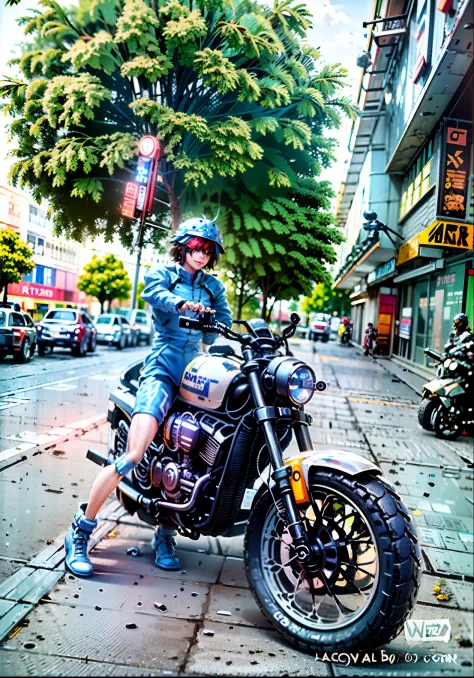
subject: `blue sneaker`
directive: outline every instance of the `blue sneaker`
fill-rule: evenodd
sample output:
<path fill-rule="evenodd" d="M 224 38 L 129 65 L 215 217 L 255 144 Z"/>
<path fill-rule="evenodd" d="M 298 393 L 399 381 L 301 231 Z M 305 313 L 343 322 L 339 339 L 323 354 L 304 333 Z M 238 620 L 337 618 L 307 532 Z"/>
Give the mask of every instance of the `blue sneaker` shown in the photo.
<path fill-rule="evenodd" d="M 176 542 L 173 536 L 177 533 L 172 529 L 164 528 L 159 526 L 154 535 L 151 544 L 156 553 L 155 560 L 156 566 L 164 570 L 170 570 L 168 571 L 178 570 L 181 568 L 180 561 L 175 552 L 176 548 Z"/>
<path fill-rule="evenodd" d="M 88 557 L 87 550 L 90 537 L 97 524 L 97 520 L 88 520 L 84 514 L 87 504 L 81 504 L 78 510 L 74 515 L 72 527 L 67 533 L 65 537 L 64 544 L 66 555 L 65 564 L 67 569 L 73 574 L 80 577 L 90 577 L 93 573 L 93 567 L 91 562 Z"/>

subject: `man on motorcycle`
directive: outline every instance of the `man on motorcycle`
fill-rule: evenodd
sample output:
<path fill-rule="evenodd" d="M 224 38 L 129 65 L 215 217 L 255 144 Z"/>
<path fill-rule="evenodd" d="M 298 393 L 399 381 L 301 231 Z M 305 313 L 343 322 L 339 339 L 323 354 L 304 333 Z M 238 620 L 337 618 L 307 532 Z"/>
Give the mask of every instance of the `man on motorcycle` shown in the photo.
<path fill-rule="evenodd" d="M 91 576 L 94 570 L 86 552 L 90 536 L 97 524 L 96 515 L 109 495 L 114 491 L 121 479 L 138 465 L 157 432 L 177 394 L 185 367 L 199 353 L 202 339 L 205 344 L 212 344 L 218 335 L 203 334 L 196 330 L 186 330 L 179 327 L 179 317 L 187 311 L 216 313 L 216 318 L 230 327 L 232 323 L 232 316 L 223 284 L 213 276 L 203 272 L 203 268 L 212 269 L 224 252 L 220 231 L 215 223 L 203 216 L 187 220 L 179 227 L 173 239 L 170 256 L 176 264 L 158 267 L 145 278 L 145 288 L 141 296 L 153 309 L 155 336 L 151 351 L 144 363 L 125 455 L 100 471 L 93 484 L 89 502 L 81 504 L 73 519 L 72 528 L 65 536 L 66 568 L 77 576 Z M 156 552 L 155 564 L 166 571 L 180 569 L 180 563 L 175 553 L 174 527 L 170 525 L 159 525 L 153 538 L 152 545 Z"/>

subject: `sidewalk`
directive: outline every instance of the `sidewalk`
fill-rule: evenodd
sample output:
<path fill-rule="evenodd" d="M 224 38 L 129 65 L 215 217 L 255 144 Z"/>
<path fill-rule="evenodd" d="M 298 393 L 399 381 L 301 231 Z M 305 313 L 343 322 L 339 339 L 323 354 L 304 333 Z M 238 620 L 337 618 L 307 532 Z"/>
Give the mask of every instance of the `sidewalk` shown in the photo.
<path fill-rule="evenodd" d="M 430 641 L 407 643 L 403 631 L 385 650 L 395 663 L 362 660 L 363 647 L 358 666 L 345 666 L 303 653 L 288 645 L 261 614 L 248 589 L 242 558 L 242 538 L 200 538 L 197 542 L 177 537 L 182 571 L 165 572 L 155 568 L 150 544 L 152 529 L 128 515 L 114 499 L 104 510 L 91 555 L 96 575 L 87 581 L 65 573 L 60 535 L 47 556 L 39 554 L 14 582 L 5 582 L 0 591 L 0 619 L 12 605 L 29 606 L 21 625 L 12 626 L 0 649 L 1 674 L 5 676 L 34 675 L 230 675 L 234 676 L 387 675 L 471 676 L 472 672 L 472 622 L 474 569 L 472 555 L 472 506 L 464 499 L 472 493 L 472 470 L 466 467 L 456 448 L 416 428 L 417 395 L 376 362 L 362 356 L 353 348 L 318 344 L 318 353 L 311 355 L 305 342 L 298 343 L 294 353 L 314 365 L 318 377 L 329 381 L 328 392 L 316 395 L 307 410 L 313 415 L 312 439 L 317 449 L 347 449 L 375 461 L 396 486 L 416 523 L 423 554 L 423 578 L 412 620 L 449 620 L 452 636 L 448 643 Z M 438 601 L 431 589 L 444 578 L 448 583 L 449 601 Z M 91 435 L 91 447 L 104 451 L 104 429 Z M 126 554 L 133 545 L 139 548 L 140 556 Z M 286 454 L 295 452 L 293 444 Z"/>

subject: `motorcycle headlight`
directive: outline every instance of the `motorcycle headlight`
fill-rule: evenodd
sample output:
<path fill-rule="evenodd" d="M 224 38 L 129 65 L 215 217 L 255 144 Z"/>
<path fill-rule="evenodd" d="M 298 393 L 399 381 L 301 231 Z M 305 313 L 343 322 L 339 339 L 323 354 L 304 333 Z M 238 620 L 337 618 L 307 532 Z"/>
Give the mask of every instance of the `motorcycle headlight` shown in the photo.
<path fill-rule="evenodd" d="M 446 359 L 443 364 L 444 367 L 447 368 L 448 368 L 451 362 L 451 359 Z"/>
<path fill-rule="evenodd" d="M 449 370 L 451 371 L 455 371 L 458 367 L 458 363 L 455 361 L 453 361 L 449 366 Z"/>
<path fill-rule="evenodd" d="M 274 385 L 278 395 L 288 399 L 294 404 L 298 406 L 306 404 L 313 396 L 316 389 L 316 377 L 314 371 L 302 361 L 292 358 L 276 358 L 268 365 L 265 381 L 268 385 Z"/>

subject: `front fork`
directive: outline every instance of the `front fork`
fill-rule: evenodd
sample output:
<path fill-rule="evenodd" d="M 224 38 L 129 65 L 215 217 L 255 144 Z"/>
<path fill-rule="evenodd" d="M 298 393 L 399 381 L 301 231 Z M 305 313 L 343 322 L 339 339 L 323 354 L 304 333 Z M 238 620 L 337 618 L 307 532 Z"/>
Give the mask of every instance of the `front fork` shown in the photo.
<path fill-rule="evenodd" d="M 260 380 L 260 369 L 258 363 L 254 360 L 251 349 L 243 349 L 243 355 L 245 362 L 241 370 L 248 376 L 250 386 L 256 407 L 256 417 L 263 430 L 269 455 L 270 463 L 273 469 L 272 477 L 275 482 L 279 496 L 285 509 L 288 529 L 293 541 L 297 557 L 300 563 L 308 567 L 313 559 L 313 551 L 308 542 L 307 535 L 301 524 L 298 507 L 294 495 L 290 480 L 292 472 L 291 466 L 285 466 L 279 440 L 273 423 L 275 419 L 274 409 L 266 406 L 262 386 Z M 299 435 L 306 449 L 311 449 L 311 439 L 305 426 L 298 426 L 296 435 L 300 445 Z"/>

